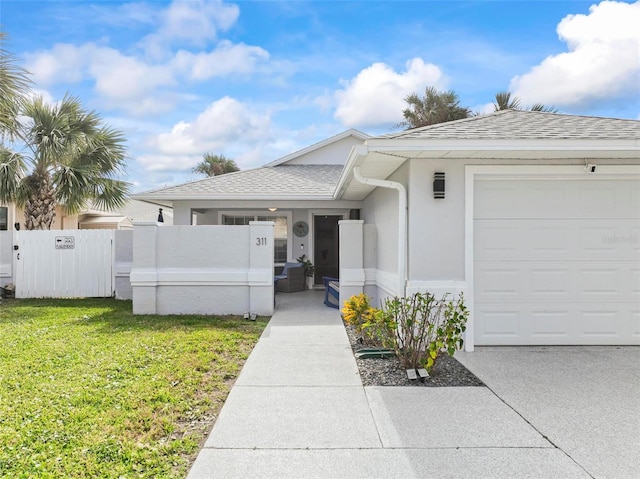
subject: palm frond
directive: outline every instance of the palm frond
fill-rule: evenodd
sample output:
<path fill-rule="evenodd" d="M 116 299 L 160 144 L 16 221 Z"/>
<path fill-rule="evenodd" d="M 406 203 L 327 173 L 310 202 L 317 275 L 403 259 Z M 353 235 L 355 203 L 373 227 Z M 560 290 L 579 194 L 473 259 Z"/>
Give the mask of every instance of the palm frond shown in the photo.
<path fill-rule="evenodd" d="M 18 59 L 4 48 L 6 35 L 0 31 L 0 138 L 6 135 L 10 138 L 14 138 L 18 132 L 19 126 L 17 119 L 18 114 L 24 100 L 26 94 L 29 90 L 31 83 L 28 72 L 18 64 Z"/>
<path fill-rule="evenodd" d="M 25 172 L 25 166 L 24 157 L 5 148 L 0 145 L 0 202 L 7 203 L 16 201 L 17 192 L 22 178 Z"/>

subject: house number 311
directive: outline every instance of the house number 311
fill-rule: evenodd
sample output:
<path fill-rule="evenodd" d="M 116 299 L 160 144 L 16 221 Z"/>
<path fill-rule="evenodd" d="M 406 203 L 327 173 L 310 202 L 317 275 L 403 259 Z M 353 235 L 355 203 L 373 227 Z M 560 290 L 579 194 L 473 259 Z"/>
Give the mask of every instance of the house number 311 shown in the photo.
<path fill-rule="evenodd" d="M 257 237 L 256 240 L 256 245 L 259 246 L 266 246 L 267 244 L 267 238 L 265 237 Z"/>

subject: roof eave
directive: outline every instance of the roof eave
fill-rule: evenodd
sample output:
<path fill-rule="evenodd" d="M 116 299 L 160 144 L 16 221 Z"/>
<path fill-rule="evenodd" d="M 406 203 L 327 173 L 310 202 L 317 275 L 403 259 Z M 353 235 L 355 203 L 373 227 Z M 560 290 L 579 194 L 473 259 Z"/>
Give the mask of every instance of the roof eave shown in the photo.
<path fill-rule="evenodd" d="M 511 139 L 500 140 L 492 139 L 481 140 L 477 139 L 441 139 L 419 138 L 407 138 L 403 139 L 367 139 L 367 145 L 370 151 L 377 151 L 381 152 L 390 151 L 414 151 L 418 150 L 429 151 L 468 151 L 497 150 L 501 151 L 544 150 L 573 151 L 583 149 L 593 151 L 640 151 L 640 138 L 620 139 L 522 139 L 515 140 Z"/>

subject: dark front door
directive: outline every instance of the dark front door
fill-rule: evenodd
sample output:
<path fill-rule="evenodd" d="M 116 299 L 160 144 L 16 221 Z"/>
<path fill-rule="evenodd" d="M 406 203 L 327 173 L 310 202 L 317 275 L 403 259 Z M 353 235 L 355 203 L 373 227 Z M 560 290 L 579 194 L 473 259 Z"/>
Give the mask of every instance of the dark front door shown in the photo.
<path fill-rule="evenodd" d="M 315 267 L 314 284 L 322 284 L 322 276 L 328 276 L 338 278 L 339 272 L 339 236 L 338 221 L 342 219 L 342 216 L 314 216 L 314 263 Z"/>

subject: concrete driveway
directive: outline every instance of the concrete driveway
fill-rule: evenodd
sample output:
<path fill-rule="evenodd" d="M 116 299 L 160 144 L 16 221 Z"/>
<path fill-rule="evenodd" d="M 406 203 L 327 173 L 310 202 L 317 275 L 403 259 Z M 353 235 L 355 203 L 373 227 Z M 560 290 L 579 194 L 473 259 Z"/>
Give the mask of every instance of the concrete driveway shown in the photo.
<path fill-rule="evenodd" d="M 621 479 L 640 478 L 640 347 L 614 347 L 482 347 L 471 353 L 457 353 L 456 358 L 475 374 L 507 405 L 517 413 L 536 430 L 593 478 Z"/>

